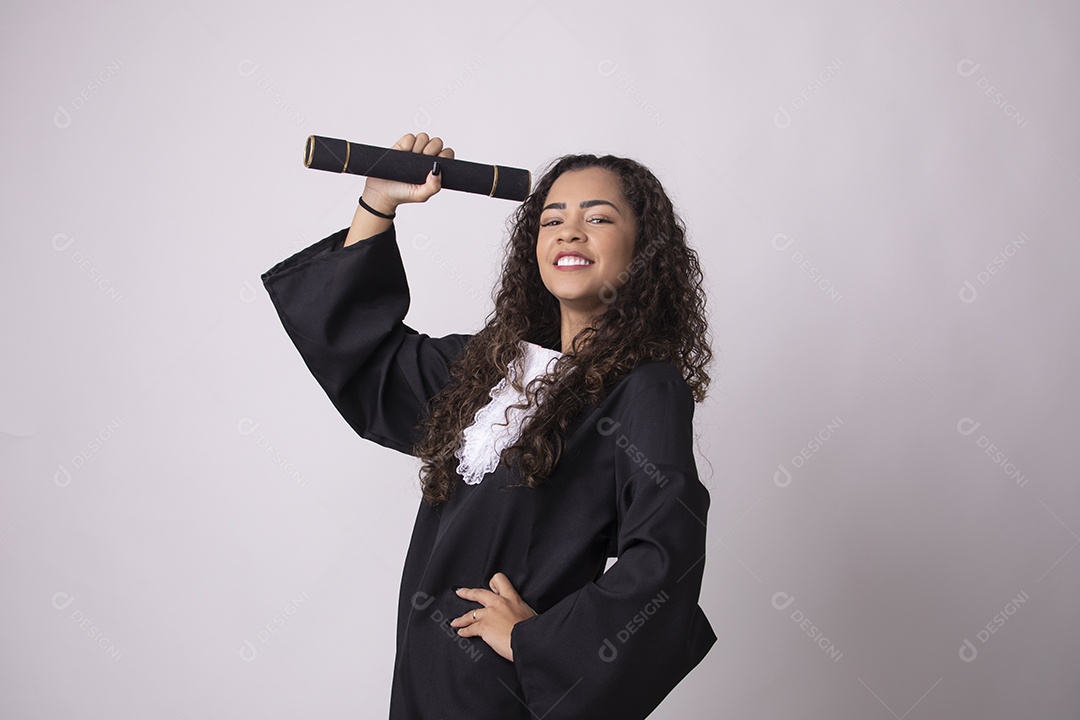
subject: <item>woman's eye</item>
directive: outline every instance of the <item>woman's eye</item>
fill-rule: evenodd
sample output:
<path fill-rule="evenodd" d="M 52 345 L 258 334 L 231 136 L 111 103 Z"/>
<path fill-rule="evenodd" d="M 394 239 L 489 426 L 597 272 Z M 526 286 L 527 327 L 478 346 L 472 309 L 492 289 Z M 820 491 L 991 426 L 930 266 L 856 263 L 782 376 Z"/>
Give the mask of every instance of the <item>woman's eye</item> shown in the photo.
<path fill-rule="evenodd" d="M 602 223 L 608 223 L 612 222 L 608 218 L 600 216 L 596 216 L 588 219 L 586 222 L 595 224 Z M 552 219 L 540 223 L 541 227 L 553 226 L 561 222 L 559 219 Z"/>

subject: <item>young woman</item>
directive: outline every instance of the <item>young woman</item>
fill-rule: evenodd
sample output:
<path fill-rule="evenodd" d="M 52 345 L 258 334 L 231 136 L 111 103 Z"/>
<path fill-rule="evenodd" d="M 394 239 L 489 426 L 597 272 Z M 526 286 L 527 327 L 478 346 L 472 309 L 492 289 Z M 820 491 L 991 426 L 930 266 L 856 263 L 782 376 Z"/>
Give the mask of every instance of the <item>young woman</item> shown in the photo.
<path fill-rule="evenodd" d="M 352 224 L 277 264 L 261 276 L 286 330 L 335 407 L 361 437 L 419 458 L 423 492 L 403 573 L 397 617 L 397 651 L 390 707 L 391 719 L 645 718 L 708 651 L 717 639 L 698 602 L 705 557 L 708 492 L 699 480 L 693 453 L 693 414 L 709 383 L 710 350 L 700 267 L 671 202 L 653 173 L 632 159 L 575 154 L 558 159 L 515 212 L 494 310 L 479 333 L 428 337 L 403 323 L 411 299 L 392 221 L 400 204 L 423 202 L 441 190 L 437 158 L 455 156 L 438 137 L 403 135 L 394 148 L 434 156 L 433 169 L 423 186 L 368 178 Z"/>

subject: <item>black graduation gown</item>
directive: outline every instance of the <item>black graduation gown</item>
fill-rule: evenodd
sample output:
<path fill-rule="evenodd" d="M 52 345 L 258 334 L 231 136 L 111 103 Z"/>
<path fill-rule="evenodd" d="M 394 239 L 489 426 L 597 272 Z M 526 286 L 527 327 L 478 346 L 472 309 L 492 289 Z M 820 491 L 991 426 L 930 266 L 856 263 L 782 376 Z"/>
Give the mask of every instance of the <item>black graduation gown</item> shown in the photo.
<path fill-rule="evenodd" d="M 543 488 L 506 487 L 520 481 L 520 474 L 501 465 L 478 484 L 459 486 L 448 503 L 434 509 L 421 500 L 402 575 L 397 621 L 397 646 L 390 706 L 391 720 L 637 719 L 646 717 L 711 648 L 717 638 L 698 602 L 705 557 L 709 494 L 698 478 L 692 447 L 693 395 L 674 364 L 650 360 L 622 379 L 599 404 L 587 406 L 567 431 L 562 458 Z M 393 226 L 386 231 L 345 248 L 346 227 L 268 269 L 261 277 L 287 333 L 341 415 L 361 437 L 408 454 L 418 438 L 414 428 L 424 407 L 446 382 L 449 365 L 471 336 L 455 333 L 434 339 L 403 324 L 411 298 Z M 456 596 L 452 586 L 485 587 L 494 573 L 502 571 L 537 615 L 515 624 L 511 636 L 514 662 L 502 658 L 479 637 L 460 638 L 448 621 L 482 605 Z M 619 559 L 604 573 L 608 557 Z"/>

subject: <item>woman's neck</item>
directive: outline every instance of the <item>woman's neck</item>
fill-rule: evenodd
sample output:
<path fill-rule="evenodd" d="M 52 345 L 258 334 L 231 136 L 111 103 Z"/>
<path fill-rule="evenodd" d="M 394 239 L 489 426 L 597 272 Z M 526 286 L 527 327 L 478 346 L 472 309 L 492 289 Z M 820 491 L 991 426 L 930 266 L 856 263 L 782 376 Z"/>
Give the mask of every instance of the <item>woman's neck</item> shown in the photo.
<path fill-rule="evenodd" d="M 561 352 L 565 354 L 571 352 L 574 338 L 584 329 L 590 326 L 595 316 L 576 312 L 563 306 L 561 310 Z"/>

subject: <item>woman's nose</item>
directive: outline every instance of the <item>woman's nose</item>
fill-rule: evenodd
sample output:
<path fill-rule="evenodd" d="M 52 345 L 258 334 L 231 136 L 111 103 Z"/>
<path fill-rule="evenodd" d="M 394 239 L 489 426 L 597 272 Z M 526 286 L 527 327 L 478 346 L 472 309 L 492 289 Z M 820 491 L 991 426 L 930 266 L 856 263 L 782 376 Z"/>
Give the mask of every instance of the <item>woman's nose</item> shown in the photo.
<path fill-rule="evenodd" d="M 583 222 L 572 218 L 567 218 L 559 227 L 558 240 L 566 241 L 583 240 L 586 235 Z"/>

